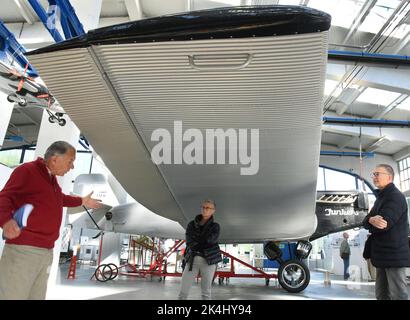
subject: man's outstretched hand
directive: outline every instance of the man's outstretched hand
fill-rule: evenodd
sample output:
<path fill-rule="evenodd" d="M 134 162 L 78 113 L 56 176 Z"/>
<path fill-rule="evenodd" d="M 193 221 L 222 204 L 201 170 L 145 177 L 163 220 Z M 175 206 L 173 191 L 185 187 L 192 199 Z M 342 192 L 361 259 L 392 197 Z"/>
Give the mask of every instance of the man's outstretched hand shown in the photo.
<path fill-rule="evenodd" d="M 93 209 L 97 209 L 101 207 L 101 200 L 92 198 L 93 190 L 91 193 L 86 196 L 82 198 L 82 206 Z"/>

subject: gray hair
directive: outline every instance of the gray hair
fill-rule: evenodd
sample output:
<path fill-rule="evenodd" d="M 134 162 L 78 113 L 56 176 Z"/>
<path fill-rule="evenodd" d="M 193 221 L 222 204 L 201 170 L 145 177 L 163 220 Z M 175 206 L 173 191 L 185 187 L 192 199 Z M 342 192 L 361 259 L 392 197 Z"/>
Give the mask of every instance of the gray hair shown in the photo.
<path fill-rule="evenodd" d="M 50 145 L 46 151 L 44 156 L 44 160 L 48 160 L 50 158 L 55 155 L 62 155 L 66 154 L 69 150 L 73 150 L 76 151 L 76 149 L 70 144 L 64 141 L 56 141 Z"/>
<path fill-rule="evenodd" d="M 393 180 L 394 180 L 394 176 L 395 174 L 393 169 L 390 165 L 386 164 L 379 164 L 375 167 L 380 167 L 385 169 L 389 175 L 391 175 Z"/>
<path fill-rule="evenodd" d="M 214 207 L 216 210 L 216 204 L 214 200 L 210 199 L 204 199 L 206 200 L 202 201 L 202 204 L 207 203 L 211 203 Z"/>

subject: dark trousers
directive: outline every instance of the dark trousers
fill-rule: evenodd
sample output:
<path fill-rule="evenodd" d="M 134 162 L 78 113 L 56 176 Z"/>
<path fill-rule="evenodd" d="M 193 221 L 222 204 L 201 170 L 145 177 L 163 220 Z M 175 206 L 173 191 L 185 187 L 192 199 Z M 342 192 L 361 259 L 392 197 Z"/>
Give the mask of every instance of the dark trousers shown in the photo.
<path fill-rule="evenodd" d="M 347 280 L 348 279 L 350 275 L 349 276 L 348 270 L 350 262 L 350 256 L 349 258 L 345 258 L 343 259 L 344 267 L 344 280 Z"/>
<path fill-rule="evenodd" d="M 408 300 L 406 277 L 406 268 L 376 268 L 376 276 L 375 293 L 378 300 Z"/>

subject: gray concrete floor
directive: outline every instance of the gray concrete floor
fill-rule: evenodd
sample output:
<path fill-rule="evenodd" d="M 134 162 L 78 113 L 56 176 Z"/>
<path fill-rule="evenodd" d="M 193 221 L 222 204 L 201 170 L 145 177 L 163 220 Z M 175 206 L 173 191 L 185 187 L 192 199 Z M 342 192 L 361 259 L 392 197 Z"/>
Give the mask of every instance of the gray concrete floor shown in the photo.
<path fill-rule="evenodd" d="M 90 299 L 107 300 L 176 300 L 180 285 L 180 278 L 169 277 L 164 281 L 153 280 L 128 276 L 120 276 L 112 281 L 102 282 L 91 280 L 95 267 L 84 265 L 77 265 L 76 279 L 67 279 L 68 271 L 68 264 L 62 264 L 60 268 L 56 286 L 49 286 L 47 299 L 60 300 L 86 300 Z M 212 293 L 215 300 L 374 300 L 374 282 L 361 282 L 343 281 L 340 276 L 331 275 L 331 286 L 324 285 L 323 273 L 312 272 L 310 284 L 303 292 L 295 294 L 288 293 L 278 285 L 276 280 L 271 281 L 267 287 L 264 279 L 238 278 L 231 278 L 228 284 L 214 284 Z M 200 299 L 200 283 L 194 283 L 190 295 L 190 299 Z"/>

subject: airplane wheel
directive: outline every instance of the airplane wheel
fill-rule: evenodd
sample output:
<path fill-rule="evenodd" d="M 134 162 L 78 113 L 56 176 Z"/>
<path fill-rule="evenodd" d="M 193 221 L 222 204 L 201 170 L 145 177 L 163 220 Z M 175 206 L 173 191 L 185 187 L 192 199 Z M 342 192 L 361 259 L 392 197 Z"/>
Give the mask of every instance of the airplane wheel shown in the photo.
<path fill-rule="evenodd" d="M 55 123 L 56 119 L 54 117 L 50 116 L 48 119 L 50 123 Z"/>
<path fill-rule="evenodd" d="M 14 103 L 16 98 L 18 97 L 12 94 L 8 95 L 7 98 L 8 102 Z"/>
<path fill-rule="evenodd" d="M 66 120 L 64 119 L 59 119 L 58 122 L 60 126 L 65 126 L 66 122 Z"/>
<path fill-rule="evenodd" d="M 267 278 L 265 280 L 265 285 L 268 286 L 269 286 L 270 280 L 271 279 Z"/>
<path fill-rule="evenodd" d="M 280 267 L 278 271 L 278 279 L 280 284 L 283 288 L 289 292 L 293 293 L 297 293 L 303 291 L 308 285 L 310 281 L 310 273 L 307 267 L 304 263 L 299 260 L 290 260 L 283 263 Z"/>
<path fill-rule="evenodd" d="M 23 98 L 20 98 L 18 102 L 18 105 L 22 107 L 28 106 L 27 105 L 27 100 Z"/>

